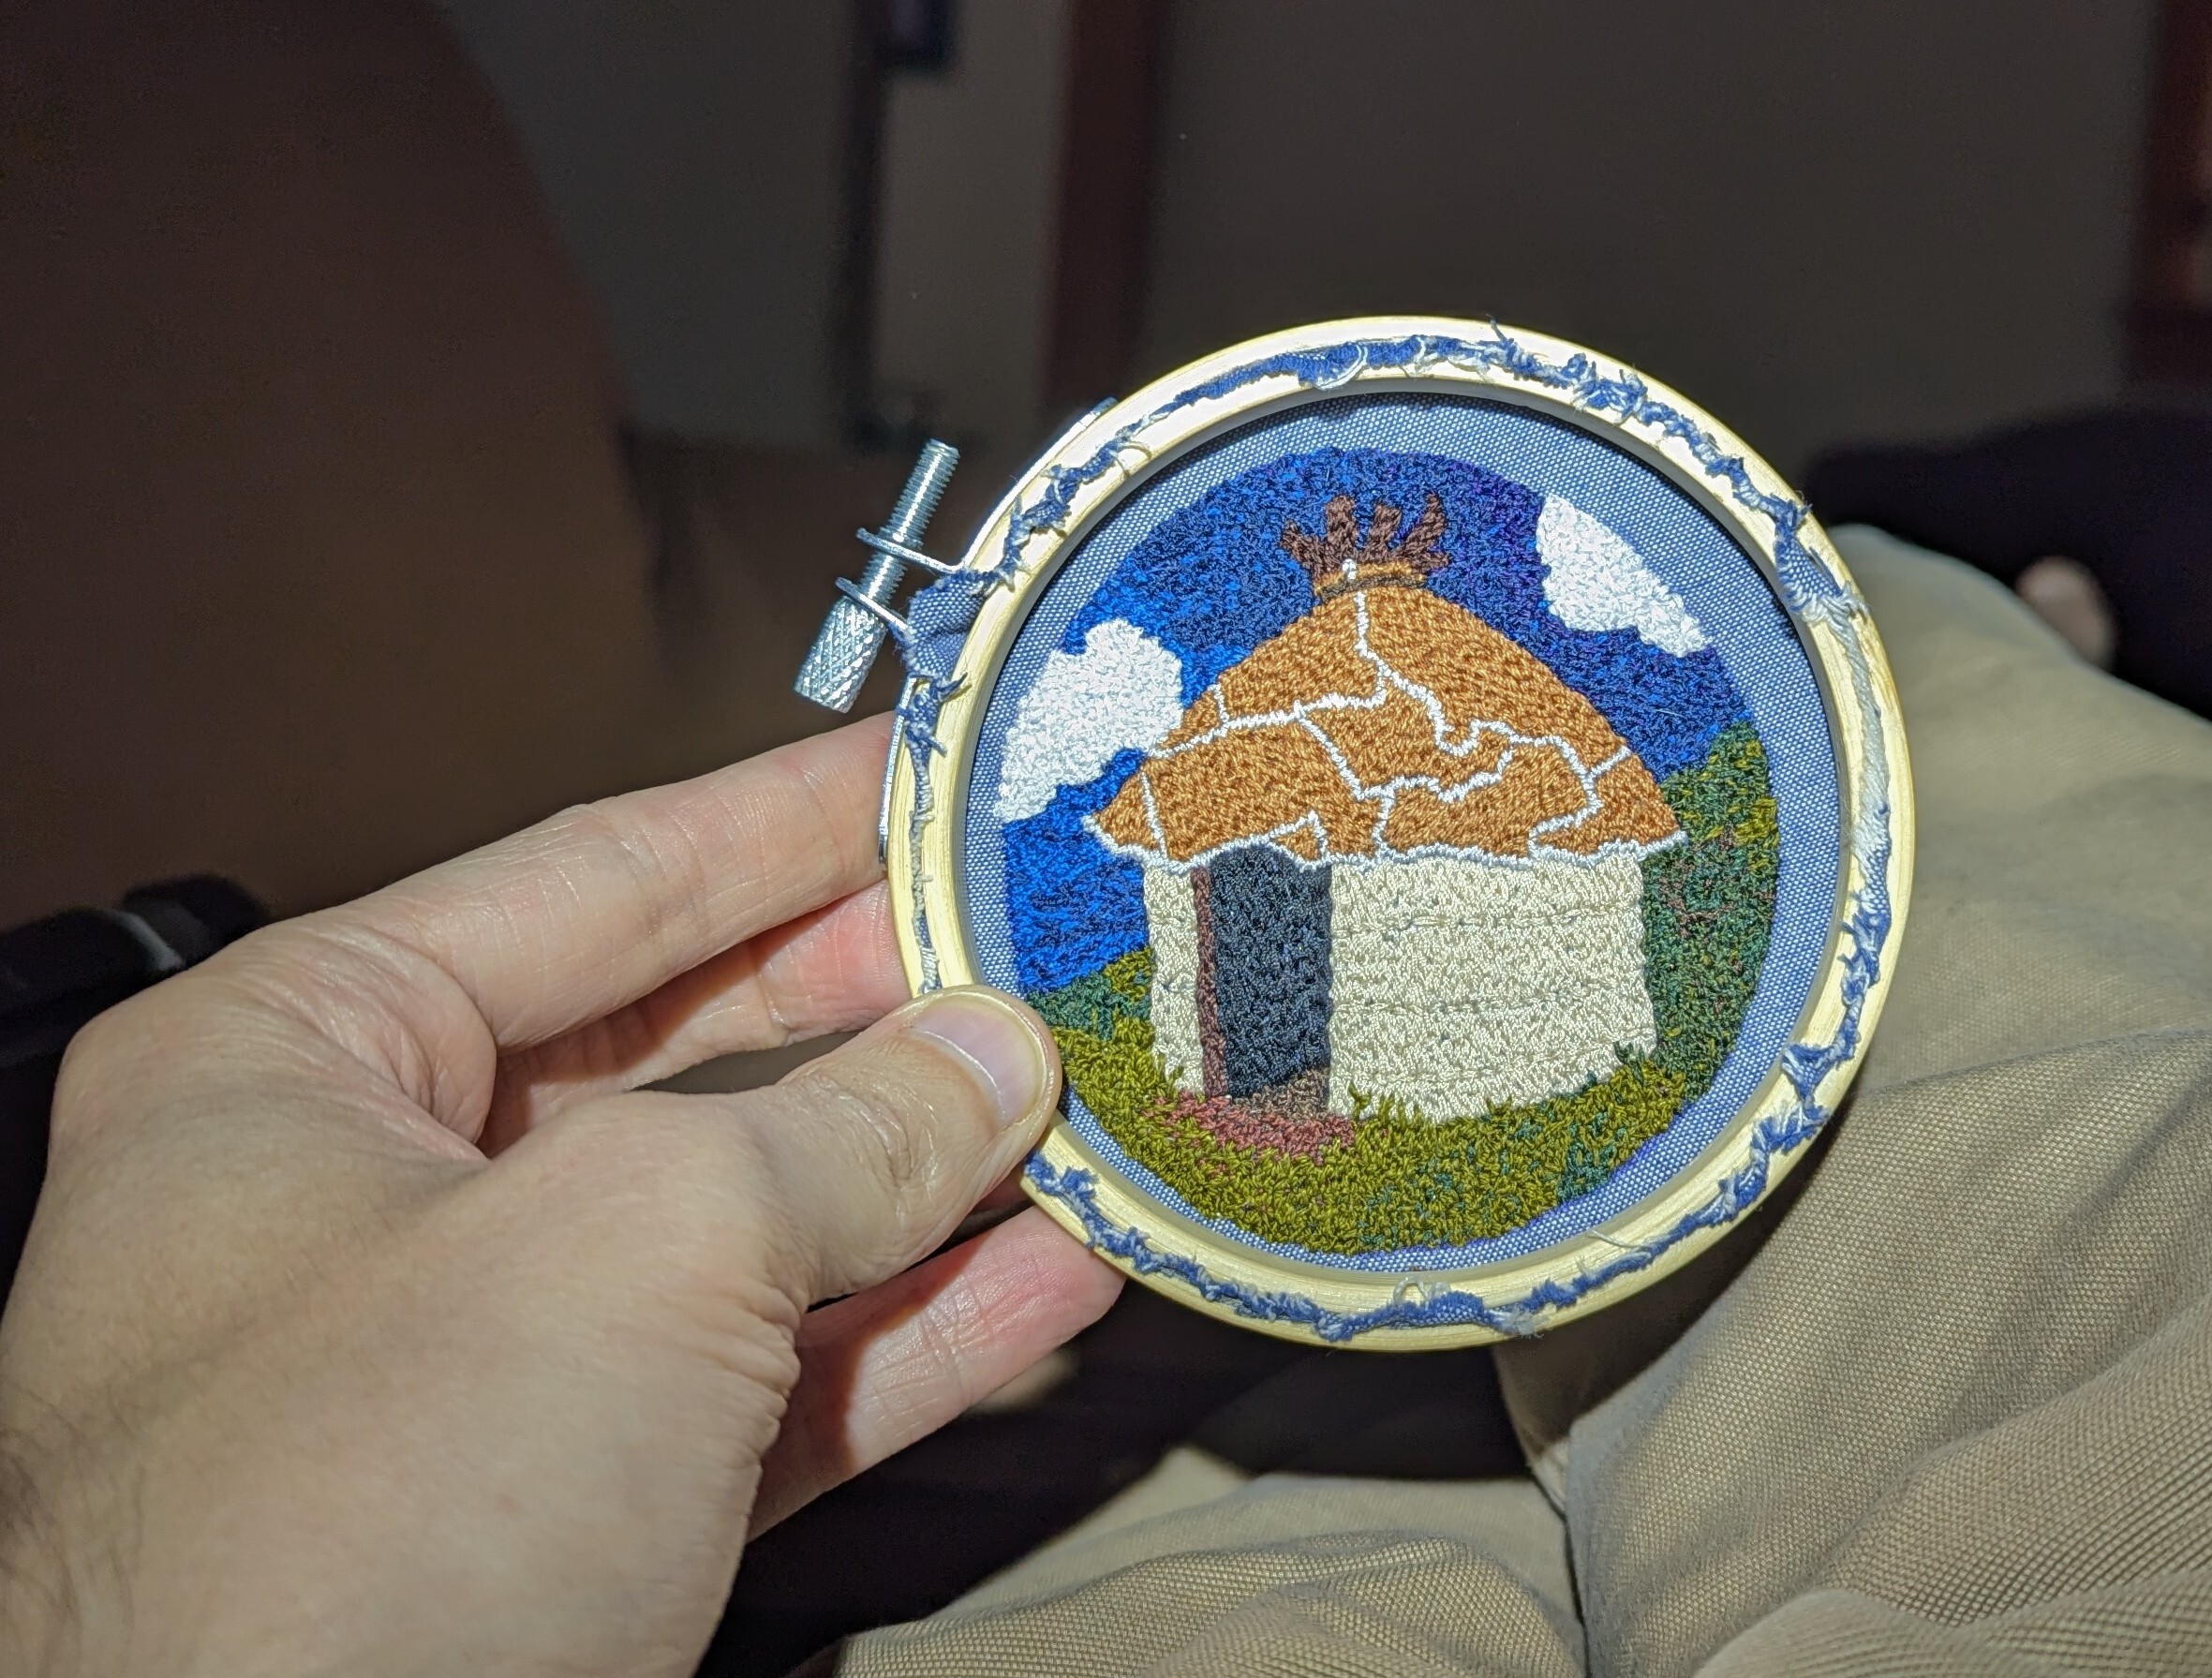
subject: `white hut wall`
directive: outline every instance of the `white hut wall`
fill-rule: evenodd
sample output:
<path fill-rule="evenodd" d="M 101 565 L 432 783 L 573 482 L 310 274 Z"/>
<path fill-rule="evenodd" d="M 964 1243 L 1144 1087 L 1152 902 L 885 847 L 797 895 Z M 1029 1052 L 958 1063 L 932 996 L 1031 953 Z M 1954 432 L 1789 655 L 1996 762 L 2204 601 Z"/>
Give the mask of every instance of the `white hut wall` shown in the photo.
<path fill-rule="evenodd" d="M 1153 959 L 1150 1009 L 1155 1047 L 1177 1088 L 1195 1093 L 1204 1093 L 1203 1056 L 1198 1019 L 1199 940 L 1197 915 L 1190 875 L 1149 863 L 1142 869 L 1142 888 Z"/>
<path fill-rule="evenodd" d="M 1532 1101 L 1576 1089 L 1617 1066 L 1616 1046 L 1647 1052 L 1655 1047 L 1655 1024 L 1645 983 L 1640 866 L 1633 856 L 1609 855 L 1591 862 L 1551 860 L 1515 867 L 1455 856 L 1334 870 L 1330 1109 L 1349 1114 L 1355 1090 L 1371 1096 L 1394 1095 L 1437 1121 L 1480 1111 L 1493 1103 Z"/>

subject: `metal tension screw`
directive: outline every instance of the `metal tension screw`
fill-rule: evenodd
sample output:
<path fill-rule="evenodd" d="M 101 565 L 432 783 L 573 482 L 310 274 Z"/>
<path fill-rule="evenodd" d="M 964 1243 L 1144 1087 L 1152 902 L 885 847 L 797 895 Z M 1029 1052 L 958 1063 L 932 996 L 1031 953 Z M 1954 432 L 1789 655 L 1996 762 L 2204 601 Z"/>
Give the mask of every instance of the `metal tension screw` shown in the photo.
<path fill-rule="evenodd" d="M 800 695 L 839 713 L 851 709 L 887 632 L 896 630 L 903 636 L 906 625 L 889 607 L 910 561 L 942 574 L 955 570 L 915 548 L 958 461 L 958 450 L 940 440 L 927 442 L 888 520 L 877 530 L 855 533 L 873 552 L 857 584 L 839 578 L 840 598 L 833 604 L 794 685 Z"/>

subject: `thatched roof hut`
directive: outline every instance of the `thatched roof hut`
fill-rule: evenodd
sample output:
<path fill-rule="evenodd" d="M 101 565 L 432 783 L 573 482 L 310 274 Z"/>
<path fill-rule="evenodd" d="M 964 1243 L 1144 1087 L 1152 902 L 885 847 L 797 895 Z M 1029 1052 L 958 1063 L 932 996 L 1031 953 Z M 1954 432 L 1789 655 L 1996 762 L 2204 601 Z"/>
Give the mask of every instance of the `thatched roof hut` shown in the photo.
<path fill-rule="evenodd" d="M 1300 1111 L 1350 1112 L 1356 1096 L 1397 1099 L 1438 1120 L 1576 1088 L 1617 1064 L 1616 1048 L 1650 1049 L 1655 1033 L 1643 972 L 1640 859 L 1681 835 L 1651 773 L 1595 706 L 1507 635 L 1427 588 L 1446 523 L 1436 497 L 1400 544 L 1401 510 L 1378 504 L 1362 541 L 1350 497 L 1329 502 L 1321 537 L 1290 527 L 1283 542 L 1313 579 L 1314 608 L 1219 676 L 1090 824 L 1102 842 L 1142 862 L 1154 962 L 1152 1015 L 1156 1044 L 1186 1089 Z"/>

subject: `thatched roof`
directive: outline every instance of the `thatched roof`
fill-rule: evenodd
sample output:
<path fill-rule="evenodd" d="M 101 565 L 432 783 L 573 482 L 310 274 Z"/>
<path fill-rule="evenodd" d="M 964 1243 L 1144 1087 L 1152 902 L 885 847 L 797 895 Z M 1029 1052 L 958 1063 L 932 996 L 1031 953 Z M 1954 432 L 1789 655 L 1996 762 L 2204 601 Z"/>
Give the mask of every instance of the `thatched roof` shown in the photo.
<path fill-rule="evenodd" d="M 1293 530 L 1284 541 L 1314 577 L 1319 604 L 1219 677 L 1090 824 L 1109 847 L 1175 869 L 1193 866 L 1229 847 L 1263 840 L 1305 862 L 1453 854 L 1497 861 L 1652 851 L 1679 838 L 1678 824 L 1645 765 L 1593 705 L 1524 648 L 1471 613 L 1428 590 L 1430 515 L 1417 525 L 1418 563 L 1351 545 L 1344 532 L 1347 516 L 1330 519 L 1338 555 Z"/>

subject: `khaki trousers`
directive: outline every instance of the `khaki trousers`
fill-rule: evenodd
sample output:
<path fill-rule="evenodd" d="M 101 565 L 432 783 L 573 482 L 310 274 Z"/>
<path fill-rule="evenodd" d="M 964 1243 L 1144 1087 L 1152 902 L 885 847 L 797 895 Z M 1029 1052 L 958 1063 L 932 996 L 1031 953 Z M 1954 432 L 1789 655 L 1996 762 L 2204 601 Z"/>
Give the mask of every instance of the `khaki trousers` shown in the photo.
<path fill-rule="evenodd" d="M 1497 1359 L 1532 1472 L 1528 1480 L 1418 1484 L 1271 1477 L 1250 1482 L 1183 1458 L 1069 1535 L 928 1621 L 869 1634 L 820 1659 L 839 1674 L 1392 1674 L 1811 1676 L 2212 1672 L 2212 727 L 2083 666 L 2004 590 L 1965 568 L 1861 529 L 1840 539 L 1891 649 L 1913 744 L 1920 810 L 1919 881 L 1888 1013 L 1843 1118 L 1758 1219 L 1666 1284 Z"/>

